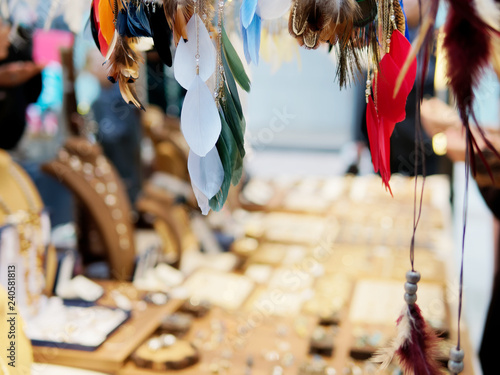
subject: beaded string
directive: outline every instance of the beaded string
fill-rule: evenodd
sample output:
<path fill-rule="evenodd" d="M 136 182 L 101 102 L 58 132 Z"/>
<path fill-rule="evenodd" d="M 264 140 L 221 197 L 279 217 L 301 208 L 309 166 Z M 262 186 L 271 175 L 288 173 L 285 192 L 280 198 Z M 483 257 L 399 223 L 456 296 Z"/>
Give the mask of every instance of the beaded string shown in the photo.
<path fill-rule="evenodd" d="M 471 145 L 470 140 L 471 135 L 469 130 L 466 133 L 465 170 L 465 186 L 463 206 L 463 226 L 461 250 L 461 262 L 459 280 L 459 298 L 458 307 L 457 330 L 457 346 L 450 349 L 450 357 L 448 363 L 448 368 L 452 374 L 457 374 L 463 371 L 464 367 L 463 359 L 464 357 L 464 352 L 461 348 L 461 320 L 463 303 L 463 289 L 464 267 L 465 243 L 466 230 L 467 226 L 468 208 L 468 196 L 470 173 L 470 149 Z"/>

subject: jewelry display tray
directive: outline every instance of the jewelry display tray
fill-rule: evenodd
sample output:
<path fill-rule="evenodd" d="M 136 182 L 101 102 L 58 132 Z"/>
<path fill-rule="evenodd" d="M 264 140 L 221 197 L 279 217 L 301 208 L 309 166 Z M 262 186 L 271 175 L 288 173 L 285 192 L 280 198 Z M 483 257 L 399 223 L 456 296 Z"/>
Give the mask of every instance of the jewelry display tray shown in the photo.
<path fill-rule="evenodd" d="M 64 306 L 69 309 L 74 308 L 84 309 L 88 308 L 97 307 L 114 311 L 120 311 L 124 314 L 123 318 L 118 321 L 104 334 L 100 340 L 93 345 L 86 345 L 82 343 L 74 343 L 58 341 L 31 339 L 32 345 L 39 347 L 44 347 L 76 350 L 81 351 L 92 352 L 98 349 L 108 338 L 111 335 L 128 321 L 131 316 L 131 312 L 120 309 L 97 305 L 98 304 L 79 303 L 79 300 L 69 300 L 64 302 Z"/>

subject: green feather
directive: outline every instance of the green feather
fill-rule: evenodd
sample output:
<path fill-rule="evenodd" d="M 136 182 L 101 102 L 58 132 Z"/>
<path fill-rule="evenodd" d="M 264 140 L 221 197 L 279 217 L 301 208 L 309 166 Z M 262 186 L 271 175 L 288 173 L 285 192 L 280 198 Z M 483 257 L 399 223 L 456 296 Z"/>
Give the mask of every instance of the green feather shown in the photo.
<path fill-rule="evenodd" d="M 239 152 L 237 143 L 233 136 L 233 134 L 227 122 L 223 113 L 221 113 L 220 116 L 222 125 L 221 136 L 224 140 L 228 153 L 232 162 L 232 175 L 231 182 L 233 185 L 237 185 L 242 177 L 243 167 L 243 158 Z"/>
<path fill-rule="evenodd" d="M 227 134 L 231 133 L 222 113 L 219 113 L 222 125 L 221 135 L 216 145 L 224 170 L 224 179 L 221 187 L 218 192 L 209 202 L 210 208 L 215 211 L 220 211 L 227 199 L 231 183 L 233 173 L 233 169 L 236 158 L 237 150 L 233 147 L 232 147 L 230 142 L 226 142 Z"/>
<path fill-rule="evenodd" d="M 223 107 L 222 105 L 225 118 L 235 140 L 241 157 L 243 158 L 245 155 L 244 143 L 245 121 L 240 119 L 238 115 L 236 107 L 233 101 L 228 89 L 226 85 L 224 85 L 224 93 L 225 101 Z"/>
<path fill-rule="evenodd" d="M 250 82 L 249 78 L 237 53 L 230 41 L 229 37 L 227 35 L 224 27 L 222 27 L 222 43 L 224 54 L 226 58 L 231 71 L 236 81 L 244 91 L 250 92 Z"/>
<path fill-rule="evenodd" d="M 234 77 L 230 69 L 224 54 L 222 54 L 222 59 L 224 70 L 225 80 L 228 86 L 230 93 L 239 115 L 240 119 L 244 119 L 241 103 L 239 96 L 238 91 Z"/>

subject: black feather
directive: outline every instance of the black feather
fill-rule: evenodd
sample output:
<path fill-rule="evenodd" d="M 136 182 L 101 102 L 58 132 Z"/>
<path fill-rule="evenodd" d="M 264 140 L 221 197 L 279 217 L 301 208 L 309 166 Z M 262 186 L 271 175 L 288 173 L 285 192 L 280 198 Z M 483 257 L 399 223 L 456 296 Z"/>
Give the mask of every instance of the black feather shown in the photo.
<path fill-rule="evenodd" d="M 361 12 L 359 16 L 355 17 L 354 22 L 354 26 L 359 27 L 363 27 L 374 21 L 377 15 L 377 4 L 375 0 L 356 0 L 360 8 Z"/>
<path fill-rule="evenodd" d="M 96 17 L 95 16 L 95 11 L 93 3 L 91 7 L 90 22 L 92 35 L 95 43 L 100 52 L 101 50 L 101 49 L 99 41 L 97 26 L 95 22 Z"/>
<path fill-rule="evenodd" d="M 170 47 L 172 38 L 172 32 L 167 22 L 162 6 L 157 6 L 155 11 L 151 11 L 149 16 L 153 39 L 155 48 L 164 64 L 170 67 L 172 66 L 172 55 Z"/>

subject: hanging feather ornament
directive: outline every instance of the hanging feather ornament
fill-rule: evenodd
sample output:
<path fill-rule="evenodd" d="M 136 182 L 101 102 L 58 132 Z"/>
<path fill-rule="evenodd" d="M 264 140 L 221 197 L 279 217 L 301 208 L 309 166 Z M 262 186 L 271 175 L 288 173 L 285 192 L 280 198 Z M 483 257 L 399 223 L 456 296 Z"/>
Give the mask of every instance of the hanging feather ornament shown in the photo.
<path fill-rule="evenodd" d="M 206 27 L 199 15 L 200 9 L 204 9 L 203 1 L 198 0 L 194 2 L 192 17 L 187 21 L 183 41 L 179 38 L 177 51 L 174 62 L 174 74 L 176 79 L 187 91 L 181 114 L 181 129 L 190 149 L 188 168 L 193 189 L 196 198 L 203 214 L 209 214 L 209 201 L 218 193 L 225 178 L 224 167 L 216 145 L 221 133 L 221 121 L 215 100 L 211 91 L 205 82 L 209 80 L 216 71 L 216 51 Z M 200 13 L 206 18 L 206 14 Z"/>
<path fill-rule="evenodd" d="M 369 56 L 368 65 L 378 67 L 379 59 L 376 18 L 378 13 L 378 5 L 376 0 L 294 0 L 292 6 L 289 19 L 289 32 L 298 42 L 302 46 L 308 49 L 315 49 L 325 42 L 337 55 L 338 66 L 336 76 L 341 88 L 346 86 L 356 79 L 361 77 L 361 73 L 365 64 L 364 59 Z"/>
<path fill-rule="evenodd" d="M 489 63 L 492 33 L 496 30 L 481 19 L 475 6 L 478 2 L 471 0 L 449 0 L 450 7 L 445 27 L 445 36 L 443 45 L 447 58 L 448 67 L 447 72 L 450 87 L 454 95 L 459 114 L 466 131 L 472 172 L 475 176 L 475 153 L 479 156 L 491 176 L 491 170 L 483 155 L 470 127 L 470 118 L 472 118 L 480 135 L 487 146 L 500 158 L 500 155 L 486 137 L 476 119 L 473 107 L 474 103 L 474 91 L 479 84 L 482 73 Z"/>
<path fill-rule="evenodd" d="M 344 41 L 346 36 L 350 35 L 354 25 L 354 19 L 359 17 L 361 12 L 358 3 L 354 0 L 341 0 L 337 1 L 319 0 L 295 0 L 292 5 L 292 9 L 289 20 L 289 33 L 296 38 L 300 45 L 310 49 L 315 49 L 323 42 L 329 42 L 333 45 L 339 41 Z"/>
<path fill-rule="evenodd" d="M 144 59 L 136 52 L 134 46 L 138 38 L 145 37 L 151 37 L 154 41 L 161 58 L 167 65 L 171 65 L 171 57 L 169 44 L 170 38 L 170 33 L 163 15 L 159 19 L 157 10 L 160 6 L 156 3 L 146 4 L 138 0 L 127 1 L 121 0 L 94 0 L 92 3 L 90 21 L 95 43 L 105 58 L 105 64 L 108 69 L 108 79 L 113 83 L 118 83 L 123 98 L 126 102 L 144 110 L 135 89 L 135 82 L 139 77 L 140 64 Z"/>
<path fill-rule="evenodd" d="M 405 15 L 395 16 L 402 11 L 398 0 L 380 0 L 379 5 L 379 19 L 382 41 L 381 45 L 385 54 L 381 60 L 379 66 L 373 74 L 368 76 L 366 93 L 367 99 L 367 111 L 366 120 L 372 160 L 375 172 L 380 172 L 384 186 L 392 193 L 389 182 L 391 176 L 390 165 L 390 138 L 397 123 L 403 121 L 406 116 L 406 104 L 407 98 L 413 87 L 416 78 L 417 64 L 415 56 L 410 60 L 410 64 L 400 84 L 400 89 L 395 93 L 394 89 L 401 71 L 410 55 L 411 45 L 404 35 L 406 23 L 401 20 L 397 22 L 398 18 Z M 371 95 L 373 85 L 373 99 Z"/>
<path fill-rule="evenodd" d="M 242 63 L 227 35 L 223 25 L 224 3 L 220 1 L 218 10 L 217 41 L 217 60 L 216 95 L 222 127 L 221 134 L 217 144 L 217 148 L 221 157 L 224 170 L 224 179 L 219 192 L 208 202 L 212 210 L 219 211 L 227 199 L 230 187 L 239 183 L 243 172 L 243 160 L 245 156 L 244 137 L 246 126 L 240 99 L 238 94 L 237 83 L 245 91 L 250 91 L 250 81 L 245 71 Z"/>
<path fill-rule="evenodd" d="M 439 352 L 439 344 L 440 340 L 432 328 L 425 322 L 420 309 L 416 303 L 417 298 L 416 293 L 418 288 L 417 284 L 420 279 L 420 273 L 413 271 L 409 271 L 406 276 L 407 280 L 405 287 L 406 292 L 405 297 L 406 304 L 401 313 L 397 321 L 398 332 L 396 337 L 391 343 L 389 347 L 377 351 L 371 361 L 380 363 L 380 370 L 386 369 L 395 357 L 397 359 L 405 375 L 434 375 L 443 374 L 440 364 L 437 359 Z"/>

